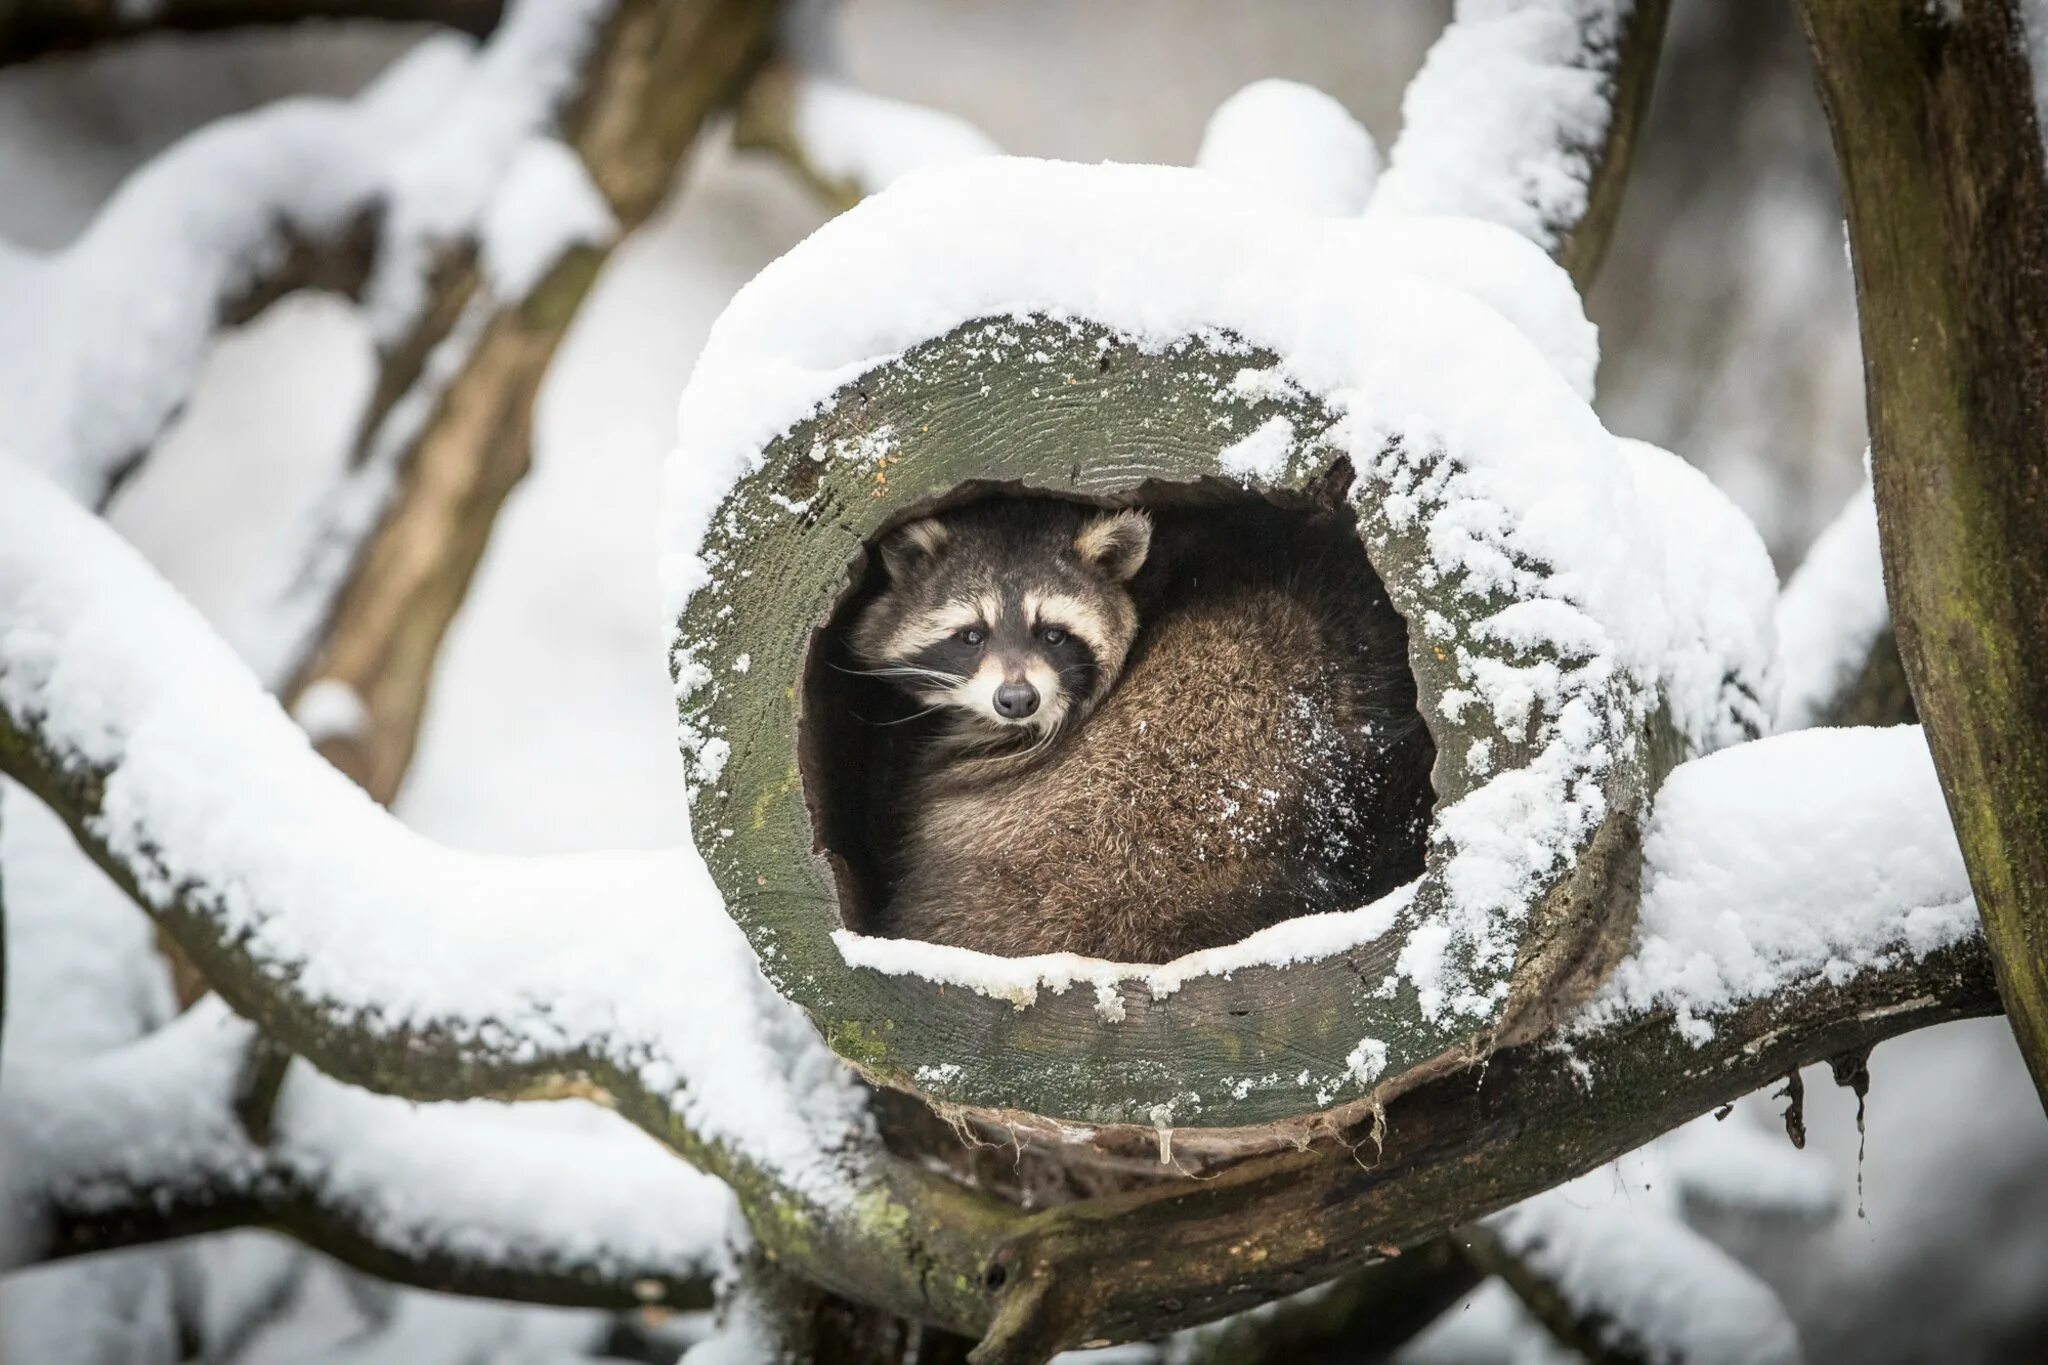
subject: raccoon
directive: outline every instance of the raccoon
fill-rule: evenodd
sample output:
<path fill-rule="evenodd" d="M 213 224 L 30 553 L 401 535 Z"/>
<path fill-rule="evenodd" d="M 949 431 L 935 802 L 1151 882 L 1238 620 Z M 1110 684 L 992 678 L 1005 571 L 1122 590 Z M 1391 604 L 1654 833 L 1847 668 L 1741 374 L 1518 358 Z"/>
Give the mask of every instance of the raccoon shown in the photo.
<path fill-rule="evenodd" d="M 1047 499 L 999 498 L 905 526 L 880 546 L 887 583 L 856 617 L 847 641 L 858 666 L 899 686 L 929 718 L 903 784 L 902 827 L 875 931 L 1011 955 L 1063 952 L 1150 963 L 1230 942 L 1291 916 L 1362 903 L 1420 873 L 1434 750 L 1417 711 L 1404 625 L 1366 561 L 1349 511 L 1281 509 L 1270 504 L 1103 512 Z"/>

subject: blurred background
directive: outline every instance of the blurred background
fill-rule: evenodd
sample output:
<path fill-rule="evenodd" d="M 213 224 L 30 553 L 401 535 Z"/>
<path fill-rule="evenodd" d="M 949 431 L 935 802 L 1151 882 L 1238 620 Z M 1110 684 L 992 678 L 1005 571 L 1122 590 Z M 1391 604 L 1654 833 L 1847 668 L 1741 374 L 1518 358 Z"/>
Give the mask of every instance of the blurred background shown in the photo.
<path fill-rule="evenodd" d="M 418 751 L 395 807 L 433 837 L 474 849 L 534 851 L 676 844 L 687 835 L 654 573 L 658 465 L 673 441 L 674 405 L 708 326 L 742 282 L 821 223 L 827 211 L 776 161 L 734 149 L 714 124 L 656 217 L 610 258 L 543 384 L 535 417 L 534 469 L 511 495 L 436 670 Z M 1832 155 L 1791 6 L 1678 3 L 1614 242 L 1588 308 L 1602 331 L 1599 407 L 1612 430 L 1673 448 L 1699 464 L 1751 514 L 1784 573 L 1858 483 L 1864 440 L 1860 362 Z M 2048 1127 L 2002 1020 L 1943 1026 L 1884 1045 L 1873 1058 L 1867 1129 L 1822 1068 L 1808 1077 L 1806 1170 L 1835 1193 L 1834 1215 L 1797 1218 L 1699 1207 L 1692 1221 L 1780 1291 L 1814 1361 L 2033 1361 L 2048 1359 Z M 965 117 L 1016 154 L 1186 164 L 1215 105 L 1252 79 L 1283 75 L 1327 91 L 1391 146 L 1403 87 L 1444 22 L 1449 5 L 1235 0 L 847 0 L 821 37 L 850 83 Z M 0 1282 L 0 1362 L 537 1361 L 635 1352 L 635 1324 L 391 1290 L 266 1234 L 238 1233 L 26 1272 Z M 235 641 L 254 640 L 296 566 L 294 537 L 343 462 L 375 370 L 367 329 L 345 300 L 299 294 L 222 340 L 168 440 L 112 507 L 112 519 Z M 182 134 L 223 115 L 295 93 L 349 94 L 425 34 L 402 26 L 319 25 L 278 32 L 157 38 L 0 70 L 0 236 L 22 248 L 58 249 L 79 233 L 122 179 Z M 7 1050 L 78 1050 L 153 1026 L 176 1007 L 167 978 L 144 970 L 121 984 L 133 1018 L 80 1018 L 71 1003 L 99 945 L 148 937 L 145 922 L 29 803 L 12 800 L 0 842 L 10 872 Z M 1409 1347 L 1404 1360 L 1549 1360 L 1557 1351 L 1502 1290 L 1483 1289 Z M 1655 1178 L 1655 1155 L 1573 1186 L 1574 1200 L 1631 1202 Z M 1726 1121 L 1778 1133 L 1777 1104 L 1754 1097 Z"/>

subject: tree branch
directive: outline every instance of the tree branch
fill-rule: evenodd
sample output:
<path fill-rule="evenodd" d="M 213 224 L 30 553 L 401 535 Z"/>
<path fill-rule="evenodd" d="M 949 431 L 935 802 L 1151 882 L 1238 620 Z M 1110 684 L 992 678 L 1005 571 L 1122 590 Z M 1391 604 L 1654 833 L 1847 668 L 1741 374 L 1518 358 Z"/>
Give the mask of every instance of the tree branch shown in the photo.
<path fill-rule="evenodd" d="M 1504 224 L 1539 244 L 1566 267 L 1582 292 L 1590 286 L 1611 235 L 1638 127 L 1648 106 L 1669 0 L 1524 0 L 1516 5 L 1459 6 L 1451 25 L 1431 50 L 1403 99 L 1403 125 L 1372 203 L 1378 211 L 1475 217 Z"/>
<path fill-rule="evenodd" d="M 532 404 L 554 355 L 614 244 L 646 220 L 667 190 L 704 122 L 740 90 L 767 48 L 779 0 L 691 0 L 680 5 L 624 0 L 601 33 L 564 119 L 563 131 L 617 229 L 602 241 L 572 244 L 534 283 L 516 292 L 492 285 L 473 241 L 448 258 L 410 328 L 385 344 L 381 377 L 360 430 L 356 460 L 367 495 L 335 551 L 310 569 L 321 629 L 293 670 L 284 694 L 294 701 L 317 683 L 346 688 L 362 706 L 359 725 L 322 741 L 321 753 L 383 800 L 394 794 L 416 743 L 432 663 L 475 570 L 503 501 L 531 465 Z"/>
<path fill-rule="evenodd" d="M 2048 278 L 2048 189 L 2026 23 L 2011 0 L 1930 7 L 1903 0 L 1806 0 L 1801 6 L 1843 175 L 1858 301 L 1884 562 L 1905 675 L 1925 725 L 1992 948 L 2007 1012 L 2044 1103 L 2048 1103 L 2048 820 L 2048 673 L 2038 663 L 2048 649 Z"/>
<path fill-rule="evenodd" d="M 1448 1075 L 1401 1098 L 1383 1114 L 1339 1113 L 1339 1137 L 1190 1179 L 1027 1216 L 875 1147 L 859 1093 L 802 1018 L 770 991 L 695 859 L 682 853 L 509 860 L 451 853 L 416 838 L 310 753 L 298 731 L 185 606 L 103 526 L 27 471 L 0 465 L 0 765 L 56 809 L 92 855 L 175 935 L 229 1003 L 332 1075 L 414 1099 L 606 1094 L 630 1120 L 731 1185 L 763 1246 L 807 1278 L 850 1299 L 968 1334 L 988 1329 L 983 1360 L 1029 1359 L 1085 1339 L 1148 1339 L 1316 1284 L 1385 1245 L 1412 1246 L 1593 1167 L 1788 1070 L 1927 1024 L 1996 1008 L 1983 945 L 1945 928 L 1969 907 L 1958 870 L 1908 877 L 1881 857 L 1835 857 L 1771 894 L 1784 873 L 1767 858 L 1748 857 L 1722 893 L 1814 915 L 1801 952 L 1775 964 L 1770 995 L 1690 995 L 1682 979 L 1653 994 L 1658 934 L 1680 932 L 1699 907 L 1661 899 L 1659 867 L 1693 887 L 1718 840 L 1805 853 L 1820 820 L 1924 862 L 1919 843 L 1946 838 L 1929 774 L 1892 769 L 1921 743 L 1914 732 L 1826 732 L 1747 744 L 1686 766 L 1667 781 L 1650 832 L 1644 937 L 1614 986 L 1564 1038 L 1495 1053 L 1481 1077 Z M 1866 872 L 1892 896 L 1844 942 L 1832 937 L 1842 903 L 1867 899 Z M 1802 793 L 1853 762 L 1877 766 L 1830 807 Z M 1827 977 L 1843 961 L 1861 970 L 1839 985 Z M 1783 806 L 1753 800 L 1759 786 L 1781 794 Z"/>
<path fill-rule="evenodd" d="M 160 0 L 148 5 L 110 3 L 106 0 L 0 0 L 0 67 L 64 53 L 72 53 L 157 32 L 198 33 L 257 26 L 275 26 L 320 19 L 341 20 L 356 19 L 432 23 L 480 36 L 491 31 L 499 20 L 505 0 Z"/>
<path fill-rule="evenodd" d="M 746 1236 L 725 1189 L 604 1115 L 557 1106 L 412 1105 L 354 1090 L 297 1064 L 283 1083 L 278 1121 L 267 1135 L 244 1129 L 234 1101 L 265 1046 L 256 1031 L 209 1001 L 134 1044 L 56 1066 L 25 1061 L 23 1077 L 10 1085 L 4 1122 L 15 1196 L 40 1195 L 20 1264 L 90 1254 L 236 1227 L 270 1227 L 382 1279 L 418 1287 L 564 1306 L 705 1308 L 711 1303 L 711 1282 L 728 1268 L 731 1239 Z M 576 1152 L 577 1179 L 562 1186 L 562 1157 Z"/>

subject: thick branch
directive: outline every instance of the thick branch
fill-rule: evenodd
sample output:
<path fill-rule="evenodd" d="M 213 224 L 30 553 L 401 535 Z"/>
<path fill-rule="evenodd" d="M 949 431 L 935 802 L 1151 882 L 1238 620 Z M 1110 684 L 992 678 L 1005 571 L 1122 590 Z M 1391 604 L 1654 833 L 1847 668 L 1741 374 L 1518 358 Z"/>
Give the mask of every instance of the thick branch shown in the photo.
<path fill-rule="evenodd" d="M 203 625 L 112 533 L 32 474 L 0 465 L 0 762 L 58 811 L 90 853 L 175 936 L 229 1003 L 332 1075 L 417 1099 L 604 1093 L 634 1122 L 732 1186 L 762 1245 L 809 1279 L 848 1298 L 965 1333 L 987 1331 L 982 1360 L 1031 1360 L 1086 1339 L 1144 1340 L 1315 1285 L 1389 1245 L 1412 1246 L 1593 1167 L 1796 1066 L 1852 1051 L 1911 1028 L 1996 1008 L 1983 945 L 1953 932 L 1968 895 L 1929 841 L 1946 838 L 1929 774 L 1900 762 L 1924 751 L 1915 732 L 1826 732 L 1741 746 L 1679 769 L 1660 795 L 1636 972 L 1563 1040 L 1496 1052 L 1481 1076 L 1450 1074 L 1403 1095 L 1383 1116 L 1353 1111 L 1336 1138 L 1224 1170 L 1027 1217 L 873 1146 L 861 1097 L 803 1019 L 769 989 L 696 858 L 672 853 L 517 860 L 456 854 L 417 839 L 309 752 L 304 739 Z M 1813 914 L 1803 949 L 1709 996 L 1656 973 L 1655 933 L 1682 933 L 1687 902 L 1661 903 L 1659 867 L 1692 888 L 1722 832 L 1749 850 L 1784 841 L 1799 875 L 1752 855 L 1721 886 L 1734 902 L 1770 900 L 1770 915 Z M 1818 818 L 1878 848 L 1806 867 Z M 1854 761 L 1868 770 L 1829 807 L 1804 795 Z M 1844 905 L 1872 900 L 1862 878 L 1875 876 L 1887 896 L 1837 941 Z M 1827 976 L 1842 963 L 1861 971 L 1837 986 Z"/>
<path fill-rule="evenodd" d="M 357 726 L 323 740 L 322 753 L 383 800 L 394 794 L 416 741 L 433 660 L 485 548 L 497 511 L 530 466 L 533 402 L 553 357 L 616 240 L 642 223 L 661 200 L 705 120 L 737 93 L 766 49 L 778 0 L 689 0 L 678 5 L 626 0 L 602 32 L 562 127 L 617 229 L 603 244 L 575 244 L 521 295 L 498 298 L 474 249 L 459 250 L 434 277 L 431 300 L 405 332 L 386 343 L 380 380 L 363 423 L 357 456 L 376 533 L 358 550 L 358 537 L 344 536 L 340 552 L 312 569 L 327 584 L 313 595 L 328 619 L 285 691 L 294 700 L 317 682 L 347 689 L 362 706 Z M 378 495 L 395 480 L 387 508 Z"/>
<path fill-rule="evenodd" d="M 497 25 L 504 0 L 159 0 L 147 5 L 112 3 L 107 0 L 0 0 L 0 66 L 91 48 L 156 32 L 207 32 L 255 26 L 273 26 L 318 19 L 359 19 L 433 23 L 481 36 Z"/>
<path fill-rule="evenodd" d="M 2045 1103 L 2048 1099 L 2048 765 L 2048 507 L 2048 184 L 2023 20 L 2012 0 L 1930 7 L 1905 0 L 1806 0 L 1802 7 L 1843 174 L 1857 292 L 1885 569 L 1905 674 L 1924 722 L 1996 961 L 2004 1004 Z"/>
<path fill-rule="evenodd" d="M 15 1197 L 39 1196 L 28 1217 L 38 1244 L 15 1250 L 27 1262 L 89 1254 L 235 1227 L 270 1227 L 386 1280 L 432 1289 L 568 1306 L 700 1308 L 710 1306 L 711 1282 L 726 1267 L 729 1239 L 739 1230 L 725 1190 L 603 1115 L 544 1106 L 510 1109 L 486 1105 L 416 1106 L 350 1089 L 298 1063 L 284 1080 L 277 1120 L 264 1135 L 249 1133 L 235 1107 L 264 1048 L 254 1029 L 204 1003 L 153 1035 L 90 1059 L 40 1066 L 31 1058 L 8 1086 L 4 1130 Z M 562 1188 L 564 1142 L 576 1144 L 576 1179 Z"/>
<path fill-rule="evenodd" d="M 1525 0 L 1513 5 L 1460 6 L 1452 24 L 1434 46 L 1403 100 L 1403 127 L 1373 201 L 1374 209 L 1403 213 L 1471 216 L 1503 224 L 1532 239 L 1564 264 L 1583 292 L 1597 271 L 1615 220 L 1638 127 L 1647 107 L 1668 11 L 1668 0 Z"/>

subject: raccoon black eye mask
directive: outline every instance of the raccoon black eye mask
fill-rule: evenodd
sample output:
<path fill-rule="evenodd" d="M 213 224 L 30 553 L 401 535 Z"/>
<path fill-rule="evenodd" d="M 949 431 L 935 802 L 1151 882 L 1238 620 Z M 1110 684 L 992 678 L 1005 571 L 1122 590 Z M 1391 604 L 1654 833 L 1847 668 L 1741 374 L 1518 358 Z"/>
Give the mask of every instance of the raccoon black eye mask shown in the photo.
<path fill-rule="evenodd" d="M 1367 898 L 1419 872 L 1429 753 L 1405 662 L 1405 630 L 1365 562 L 1347 515 L 1304 519 L 1266 506 L 1177 516 L 1173 562 L 1149 574 L 1142 620 L 1132 581 L 1156 559 L 1153 513 L 1096 511 L 1048 500 L 998 499 L 902 527 L 880 546 L 888 582 L 855 618 L 848 644 L 863 668 L 895 683 L 935 717 L 936 739 L 915 749 L 901 794 L 905 835 L 894 855 L 877 931 L 1011 955 L 1058 952 L 1150 962 L 1234 940 L 1277 920 Z"/>

